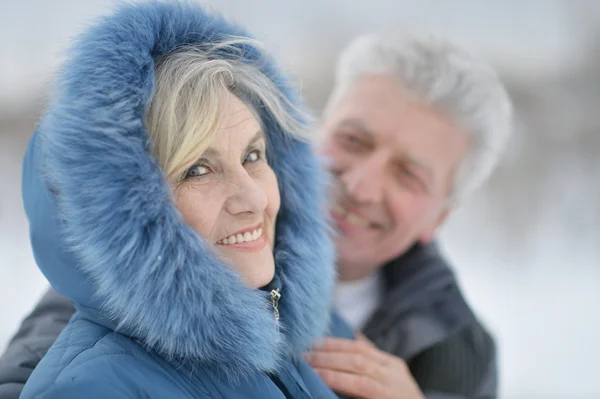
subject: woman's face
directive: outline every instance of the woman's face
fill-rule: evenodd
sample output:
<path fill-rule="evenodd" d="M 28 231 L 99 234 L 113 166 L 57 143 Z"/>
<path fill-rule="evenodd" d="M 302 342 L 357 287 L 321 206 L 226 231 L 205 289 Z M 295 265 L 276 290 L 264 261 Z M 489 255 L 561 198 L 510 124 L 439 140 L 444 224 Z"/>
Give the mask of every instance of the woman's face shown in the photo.
<path fill-rule="evenodd" d="M 280 205 L 280 196 L 276 176 L 266 160 L 266 143 L 259 124 L 246 105 L 230 93 L 228 112 L 222 116 L 220 128 L 210 145 L 197 162 L 187 171 L 184 181 L 174 189 L 177 207 L 188 224 L 198 233 L 214 246 L 234 267 L 242 276 L 247 284 L 256 288 L 264 286 L 270 282 L 274 274 L 273 248 L 276 218 Z"/>

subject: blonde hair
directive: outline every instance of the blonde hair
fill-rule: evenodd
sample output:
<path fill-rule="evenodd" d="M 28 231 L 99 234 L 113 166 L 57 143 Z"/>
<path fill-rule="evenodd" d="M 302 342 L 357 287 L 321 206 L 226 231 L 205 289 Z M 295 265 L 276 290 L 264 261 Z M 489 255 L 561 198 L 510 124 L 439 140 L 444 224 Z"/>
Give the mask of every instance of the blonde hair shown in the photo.
<path fill-rule="evenodd" d="M 146 115 L 146 125 L 152 141 L 152 152 L 171 183 L 180 183 L 186 170 L 193 165 L 207 148 L 219 128 L 219 122 L 223 114 L 227 112 L 227 93 L 233 94 L 246 104 L 264 130 L 265 124 L 257 107 L 268 113 L 282 131 L 302 140 L 308 139 L 310 117 L 292 103 L 260 69 L 262 49 L 260 44 L 253 39 L 232 37 L 223 42 L 183 47 L 164 56 L 157 63 L 155 70 L 155 92 Z M 256 61 L 245 60 L 243 46 L 251 46 L 252 50 L 260 53 Z"/>

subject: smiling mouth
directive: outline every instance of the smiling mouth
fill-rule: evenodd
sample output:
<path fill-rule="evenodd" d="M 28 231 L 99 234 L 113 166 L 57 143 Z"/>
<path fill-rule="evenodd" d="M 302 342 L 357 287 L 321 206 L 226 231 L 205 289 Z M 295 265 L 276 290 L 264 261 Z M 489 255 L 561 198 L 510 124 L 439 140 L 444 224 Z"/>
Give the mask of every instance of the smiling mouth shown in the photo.
<path fill-rule="evenodd" d="M 215 245 L 225 250 L 231 250 L 239 252 L 257 252 L 263 250 L 267 245 L 268 241 L 263 231 L 263 225 L 261 224 L 253 228 L 233 234 L 216 242 Z"/>
<path fill-rule="evenodd" d="M 251 231 L 247 231 L 243 233 L 234 234 L 228 237 L 219 240 L 216 244 L 221 245 L 232 245 L 257 241 L 263 237 L 263 230 L 261 226 Z"/>
<path fill-rule="evenodd" d="M 353 226 L 363 228 L 377 228 L 381 227 L 378 224 L 372 223 L 365 219 L 361 216 L 351 211 L 350 211 L 336 203 L 334 203 L 331 208 L 333 213 L 335 217 L 344 221 Z"/>

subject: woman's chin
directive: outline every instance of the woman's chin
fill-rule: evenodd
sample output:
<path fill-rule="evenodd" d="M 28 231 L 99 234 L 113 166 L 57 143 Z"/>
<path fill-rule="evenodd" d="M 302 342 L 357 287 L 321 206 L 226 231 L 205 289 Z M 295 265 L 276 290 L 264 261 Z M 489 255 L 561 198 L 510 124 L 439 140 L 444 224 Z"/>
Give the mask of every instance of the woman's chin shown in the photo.
<path fill-rule="evenodd" d="M 226 258 L 233 266 L 236 271 L 242 276 L 245 283 L 252 288 L 260 288 L 266 286 L 273 280 L 275 269 L 273 255 L 269 246 L 258 252 L 237 252 L 221 251 Z"/>
<path fill-rule="evenodd" d="M 245 280 L 248 285 L 252 288 L 259 288 L 267 286 L 274 278 L 274 267 L 271 265 L 264 265 L 264 270 L 254 270 L 246 271 L 245 276 Z M 256 267 L 253 268 L 256 269 Z"/>

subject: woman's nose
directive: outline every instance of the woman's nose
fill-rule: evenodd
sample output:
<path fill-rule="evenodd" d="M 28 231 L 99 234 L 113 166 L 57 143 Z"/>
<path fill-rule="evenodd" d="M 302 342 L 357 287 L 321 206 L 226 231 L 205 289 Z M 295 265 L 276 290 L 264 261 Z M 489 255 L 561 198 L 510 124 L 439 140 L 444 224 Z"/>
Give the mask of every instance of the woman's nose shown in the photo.
<path fill-rule="evenodd" d="M 235 179 L 231 182 L 232 188 L 230 196 L 226 203 L 226 211 L 232 215 L 244 213 L 263 213 L 268 204 L 267 196 L 263 187 L 244 170 L 236 175 Z"/>

